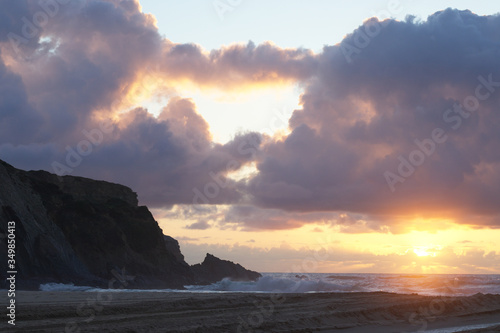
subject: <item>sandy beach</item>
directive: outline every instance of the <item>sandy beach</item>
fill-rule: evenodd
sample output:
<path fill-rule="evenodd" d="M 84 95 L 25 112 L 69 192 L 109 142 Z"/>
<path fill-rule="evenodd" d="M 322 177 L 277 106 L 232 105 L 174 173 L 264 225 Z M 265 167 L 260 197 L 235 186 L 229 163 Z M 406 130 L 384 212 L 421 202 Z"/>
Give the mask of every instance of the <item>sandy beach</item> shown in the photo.
<path fill-rule="evenodd" d="M 500 295 L 487 295 L 479 294 L 468 297 L 437 297 L 383 293 L 260 294 L 240 293 L 206 293 L 110 292 L 51 292 L 23 291 L 16 294 L 16 326 L 7 325 L 5 318 L 0 325 L 0 331 L 25 332 L 255 332 L 416 332 L 459 332 L 465 328 L 472 332 L 498 332 L 500 320 Z M 491 328 L 478 330 L 475 325 L 483 325 Z"/>

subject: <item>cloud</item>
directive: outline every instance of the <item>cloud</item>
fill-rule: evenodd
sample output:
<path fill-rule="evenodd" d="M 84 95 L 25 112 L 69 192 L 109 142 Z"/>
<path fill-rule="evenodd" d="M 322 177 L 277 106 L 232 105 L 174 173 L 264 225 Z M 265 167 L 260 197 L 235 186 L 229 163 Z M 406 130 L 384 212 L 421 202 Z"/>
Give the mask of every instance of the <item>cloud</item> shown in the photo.
<path fill-rule="evenodd" d="M 3 31 L 13 34 L 1 44 L 2 55 L 10 70 L 20 77 L 29 94 L 28 98 L 31 108 L 28 116 L 22 113 L 27 107 L 16 107 L 18 121 L 31 118 L 43 120 L 32 130 L 27 132 L 32 140 L 38 143 L 48 143 L 52 142 L 65 143 L 79 139 L 74 135 L 86 127 L 92 127 L 94 116 L 97 110 L 108 109 L 108 117 L 111 110 L 110 105 L 127 87 L 133 81 L 136 72 L 142 65 L 161 44 L 162 40 L 154 26 L 149 21 L 148 16 L 137 12 L 137 3 L 130 1 L 76 1 L 68 2 L 54 1 L 50 11 L 41 2 L 21 1 L 16 2 L 6 1 L 2 4 L 4 20 L 13 23 Z M 14 126 L 7 132 L 14 142 L 23 142 Z M 16 43 L 11 41 L 13 35 L 18 36 L 20 41 Z M 1 122 L 8 127 L 15 119 Z M 46 17 L 45 21 L 39 22 L 34 19 L 38 17 Z M 25 34 L 31 26 L 34 34 Z M 23 101 L 22 97 L 15 100 Z"/>
<path fill-rule="evenodd" d="M 361 233 L 380 232 L 384 233 L 388 232 L 389 227 L 381 220 L 376 220 L 370 219 L 370 216 L 360 214 L 331 212 L 293 212 L 276 209 L 267 209 L 249 205 L 236 204 L 209 206 L 177 205 L 167 212 L 163 211 L 154 211 L 154 215 L 162 219 L 169 219 L 189 221 L 196 221 L 193 226 L 206 226 L 209 221 L 211 225 L 220 229 L 229 229 L 243 231 L 262 231 L 283 230 L 300 228 L 307 224 L 313 224 L 323 226 L 325 231 L 348 233 Z"/>
<path fill-rule="evenodd" d="M 500 115 L 497 111 L 500 98 L 500 16 L 479 16 L 467 11 L 447 9 L 430 16 L 427 21 L 416 23 L 410 19 L 404 22 L 393 21 L 383 27 L 380 33 L 348 63 L 339 44 L 325 47 L 320 55 L 318 75 L 311 79 L 301 98 L 302 109 L 294 111 L 289 123 L 291 134 L 264 147 L 257 166 L 259 173 L 249 182 L 248 189 L 254 198 L 254 203 L 262 207 L 292 211 L 345 211 L 385 217 L 387 222 L 394 222 L 416 217 L 429 218 L 450 217 L 463 224 L 498 225 L 500 212 L 495 199 L 500 195 L 500 138 L 498 134 Z M 415 140 L 435 154 L 418 153 L 426 159 L 411 175 L 396 183 L 394 194 L 383 175 L 389 170 L 397 175 L 401 157 L 409 161 L 411 152 L 420 149 Z M 435 128 L 443 129 L 441 135 L 448 137 L 441 143 L 431 142 Z M 364 25 L 342 42 L 354 44 L 356 34 L 365 30 Z M 454 109 L 453 105 L 462 105 L 463 116 Z M 473 101 L 480 103 L 477 111 L 466 111 L 474 108 Z"/>
<path fill-rule="evenodd" d="M 8 131 L 2 131 L 14 141 L 19 135 L 14 122 L 34 122 L 38 125 L 31 129 L 29 138 L 18 138 L 17 142 L 66 142 L 78 140 L 78 134 L 82 129 L 94 126 L 95 118 L 106 118 L 138 106 L 139 98 L 158 93 L 175 98 L 175 87 L 181 81 L 189 80 L 196 84 L 228 88 L 306 78 L 314 72 L 315 59 L 311 52 L 306 50 L 284 50 L 270 44 L 256 45 L 233 45 L 208 54 L 195 44 L 175 44 L 159 35 L 153 16 L 141 12 L 137 1 L 109 0 L 96 0 L 86 1 L 76 0 L 63 4 L 53 3 L 58 7 L 50 7 L 53 11 L 47 12 L 46 7 L 26 1 L 11 2 L 7 1 L 3 4 L 0 47 L 5 62 L 9 63 L 9 71 L 5 74 L 5 65 L 0 66 L 2 81 L 11 83 L 11 99 L 18 103 L 5 106 L 17 113 L 15 119 L 4 119 L 2 123 Z M 48 17 L 40 26 L 32 17 Z M 37 32 L 28 36 L 26 27 L 33 27 Z M 20 37 L 13 43 L 10 33 Z"/>
<path fill-rule="evenodd" d="M 240 194 L 235 188 L 234 182 L 226 178 L 227 173 L 238 169 L 250 160 L 260 143 L 259 135 L 239 134 L 227 145 L 213 144 L 208 124 L 199 114 L 191 100 L 173 96 L 158 117 L 154 117 L 145 109 L 132 105 L 133 97 L 128 94 L 137 90 L 138 79 L 151 63 L 158 62 L 167 46 L 172 44 L 160 36 L 151 16 L 141 13 L 138 1 L 75 1 L 52 8 L 54 13 L 43 26 L 37 26 L 37 33 L 15 49 L 6 35 L 9 31 L 24 38 L 23 28 L 32 17 L 45 12 L 43 7 L 22 1 L 4 3 L 0 45 L 3 57 L 0 63 L 0 157 L 24 169 L 40 169 L 107 180 L 125 184 L 137 191 L 142 202 L 154 207 L 195 202 L 216 204 L 238 201 Z M 97 143 L 90 146 L 91 154 L 74 155 L 80 146 L 86 148 L 90 137 L 86 133 L 92 133 Z M 102 120 L 112 121 L 114 127 L 110 132 L 97 134 Z"/>
<path fill-rule="evenodd" d="M 24 144 L 29 143 L 37 138 L 32 134 L 36 132 L 38 127 L 43 120 L 41 116 L 35 112 L 29 103 L 25 85 L 23 83 L 22 78 L 11 71 L 0 61 L 0 142 L 8 142 L 14 144 Z"/>
<path fill-rule="evenodd" d="M 201 230 L 205 230 L 211 228 L 212 226 L 206 221 L 201 221 L 189 225 L 184 228 L 188 229 Z"/>
<path fill-rule="evenodd" d="M 404 232 L 404 221 L 417 217 L 449 220 L 477 227 L 500 227 L 500 213 L 496 198 L 500 197 L 500 115 L 497 111 L 500 98 L 500 16 L 479 16 L 470 12 L 449 9 L 436 13 L 423 22 L 388 20 L 379 32 L 347 62 L 343 49 L 345 45 L 356 45 L 361 32 L 378 20 L 368 20 L 339 44 L 327 46 L 318 55 L 306 49 L 284 49 L 270 43 L 229 45 L 209 52 L 194 44 L 177 44 L 159 35 L 154 16 L 142 13 L 138 1 L 118 0 L 59 1 L 51 12 L 37 2 L 0 0 L 0 157 L 18 167 L 54 171 L 54 162 L 67 173 L 122 183 L 137 191 L 141 202 L 152 207 L 170 208 L 174 205 L 234 205 L 214 218 L 219 228 L 239 226 L 245 230 L 289 229 L 324 220 L 346 232 L 378 231 Z M 290 134 L 275 139 L 256 133 L 236 133 L 233 140 L 223 145 L 213 143 L 209 126 L 191 99 L 178 96 L 175 87 L 186 82 L 202 88 L 245 89 L 295 82 L 302 86 L 301 108 L 294 111 L 289 123 Z M 161 93 L 168 100 L 160 115 L 154 116 L 140 104 L 142 99 Z M 407 177 L 397 171 L 402 159 L 409 160 L 414 151 L 426 160 Z M 232 180 L 230 174 L 251 163 L 256 163 L 257 173 L 238 181 Z M 389 171 L 401 178 L 393 184 L 394 194 L 384 175 Z M 436 128 L 441 128 L 442 143 L 429 143 Z M 105 134 L 100 128 L 104 119 L 113 125 Z M 47 19 L 43 24 L 32 20 L 44 13 Z M 472 98 L 477 98 L 480 107 L 475 111 L 466 111 L 474 107 Z M 25 33 L 32 24 L 36 29 L 29 37 Z M 426 157 L 424 149 L 436 151 Z M 12 40 L 13 33 L 23 38 Z"/>
<path fill-rule="evenodd" d="M 159 70 L 170 78 L 187 79 L 202 85 L 219 85 L 230 89 L 236 85 L 272 83 L 280 83 L 289 81 L 306 80 L 316 72 L 317 63 L 315 55 L 309 50 L 303 49 L 282 49 L 269 42 L 256 46 L 252 41 L 245 45 L 240 44 L 227 46 L 207 53 L 199 46 L 195 44 L 167 44 L 163 52 Z"/>
<path fill-rule="evenodd" d="M 176 240 L 181 241 L 191 242 L 192 241 L 198 241 L 201 239 L 197 238 L 193 238 L 189 237 L 179 236 L 180 237 L 175 237 Z"/>

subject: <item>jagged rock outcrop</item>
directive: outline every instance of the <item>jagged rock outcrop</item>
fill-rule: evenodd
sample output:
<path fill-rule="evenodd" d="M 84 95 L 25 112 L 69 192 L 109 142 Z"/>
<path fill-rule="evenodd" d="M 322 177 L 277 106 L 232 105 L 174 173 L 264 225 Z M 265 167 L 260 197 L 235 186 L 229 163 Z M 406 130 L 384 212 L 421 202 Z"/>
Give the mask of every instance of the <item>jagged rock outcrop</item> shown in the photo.
<path fill-rule="evenodd" d="M 191 266 L 194 274 L 195 278 L 197 284 L 210 284 L 221 280 L 224 278 L 229 278 L 235 281 L 254 281 L 261 277 L 261 274 L 254 271 L 248 270 L 241 266 L 230 261 L 220 259 L 208 253 L 202 263 Z"/>
<path fill-rule="evenodd" d="M 106 287 L 145 288 L 183 288 L 184 285 L 215 282 L 225 277 L 240 279 L 256 277 L 239 265 L 210 256 L 200 265 L 190 266 L 185 262 L 177 241 L 171 237 L 165 236 L 146 206 L 138 206 L 137 195 L 129 188 L 121 185 L 72 176 L 59 177 L 44 171 L 25 171 L 19 170 L 0 160 L 0 257 L 7 258 L 6 246 L 7 222 L 16 221 L 16 248 L 17 288 L 27 289 L 38 288 L 40 283 L 55 282 Z M 6 287 L 7 260 L 1 260 L 0 265 L 1 274 L 0 288 Z"/>

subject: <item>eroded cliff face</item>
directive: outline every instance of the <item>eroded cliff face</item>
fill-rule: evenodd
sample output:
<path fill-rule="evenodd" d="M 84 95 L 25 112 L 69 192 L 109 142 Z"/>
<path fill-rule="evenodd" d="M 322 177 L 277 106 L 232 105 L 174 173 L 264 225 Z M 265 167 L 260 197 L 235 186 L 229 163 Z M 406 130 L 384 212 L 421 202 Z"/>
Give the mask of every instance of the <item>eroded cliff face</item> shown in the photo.
<path fill-rule="evenodd" d="M 18 286 L 27 288 L 38 287 L 39 282 L 53 279 L 60 280 L 90 280 L 94 278 L 73 250 L 61 229 L 51 220 L 39 194 L 35 192 L 31 183 L 23 173 L 0 160 L 0 231 L 3 236 L 0 240 L 0 258 L 7 258 L 7 248 L 5 235 L 7 234 L 7 222 L 15 221 L 16 251 L 16 265 L 18 273 Z M 7 260 L 1 260 L 0 264 L 2 276 L 7 270 Z M 5 279 L 3 275 L 0 284 L 5 287 Z"/>
<path fill-rule="evenodd" d="M 188 265 L 175 253 L 167 250 L 162 231 L 147 208 L 138 206 L 137 195 L 125 186 L 71 176 L 60 177 L 43 171 L 29 172 L 18 170 L 0 161 L 0 231 L 5 234 L 7 221 L 16 221 L 16 252 L 20 284 L 29 287 L 38 287 L 39 282 L 70 282 L 105 286 L 119 275 L 125 275 L 129 277 L 125 282 L 125 287 L 181 288 L 194 282 L 193 275 Z M 5 253 L 5 239 L 2 239 L 1 251 Z"/>
<path fill-rule="evenodd" d="M 146 206 L 138 206 L 137 195 L 129 188 L 121 185 L 72 176 L 59 177 L 44 171 L 25 171 L 19 170 L 0 160 L 0 258 L 7 258 L 6 234 L 8 221 L 15 221 L 17 281 L 18 289 L 37 289 L 41 283 L 51 282 L 117 288 L 180 288 L 192 284 L 210 284 L 227 277 L 239 280 L 253 280 L 259 277 L 258 273 L 246 270 L 242 266 L 208 255 L 202 264 L 190 266 L 185 262 L 177 241 L 171 237 L 165 236 Z M 7 259 L 0 262 L 1 275 L 0 288 L 6 288 Z"/>

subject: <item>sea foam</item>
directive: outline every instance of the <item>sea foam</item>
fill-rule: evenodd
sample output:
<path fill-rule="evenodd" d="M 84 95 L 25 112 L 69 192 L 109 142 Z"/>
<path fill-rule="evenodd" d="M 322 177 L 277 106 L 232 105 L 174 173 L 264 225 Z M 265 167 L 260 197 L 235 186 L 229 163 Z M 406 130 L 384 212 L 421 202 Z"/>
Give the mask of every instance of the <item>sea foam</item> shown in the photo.
<path fill-rule="evenodd" d="M 188 292 L 216 293 L 239 292 L 266 293 L 290 293 L 353 292 L 380 292 L 378 291 L 406 294 L 416 293 L 422 295 L 470 296 L 478 293 L 489 294 L 500 294 L 500 275 L 414 275 L 382 274 L 352 274 L 294 273 L 265 273 L 256 281 L 251 282 L 233 281 L 227 278 L 214 284 L 203 286 L 191 285 L 185 286 L 185 290 L 162 289 L 146 290 L 150 292 Z M 72 284 L 49 283 L 40 285 L 40 291 L 86 291 L 93 292 L 104 291 L 139 292 L 144 290 L 130 289 L 101 289 L 88 286 L 76 286 Z"/>

